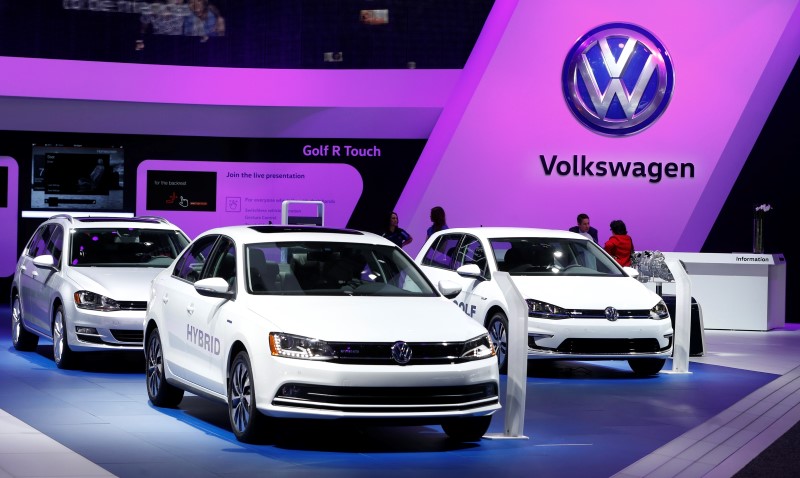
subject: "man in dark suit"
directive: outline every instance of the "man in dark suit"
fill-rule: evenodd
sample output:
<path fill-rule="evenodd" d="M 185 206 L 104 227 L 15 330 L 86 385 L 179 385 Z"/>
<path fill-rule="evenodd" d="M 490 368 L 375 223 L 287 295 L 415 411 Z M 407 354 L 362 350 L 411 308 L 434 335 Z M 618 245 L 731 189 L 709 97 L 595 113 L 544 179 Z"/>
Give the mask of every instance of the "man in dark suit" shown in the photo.
<path fill-rule="evenodd" d="M 595 228 L 590 226 L 590 220 L 588 214 L 582 213 L 577 216 L 577 225 L 570 228 L 569 231 L 578 233 L 588 237 L 592 239 L 596 243 L 598 243 L 598 233 Z"/>

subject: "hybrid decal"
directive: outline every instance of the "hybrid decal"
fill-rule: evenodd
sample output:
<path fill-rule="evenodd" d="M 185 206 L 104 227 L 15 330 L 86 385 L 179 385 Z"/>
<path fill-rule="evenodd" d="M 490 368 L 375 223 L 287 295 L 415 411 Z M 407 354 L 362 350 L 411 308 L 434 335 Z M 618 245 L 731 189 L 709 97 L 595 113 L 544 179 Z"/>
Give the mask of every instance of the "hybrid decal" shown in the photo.
<path fill-rule="evenodd" d="M 665 47 L 653 34 L 638 26 L 626 23 L 610 23 L 594 28 L 580 38 L 568 53 L 562 71 L 562 84 L 563 94 L 570 111 L 584 126 L 597 133 L 613 136 L 621 136 L 635 134 L 652 125 L 664 112 L 671 98 L 674 86 L 674 71 L 670 57 Z"/>
<path fill-rule="evenodd" d="M 187 341 L 194 344 L 199 347 L 214 355 L 220 355 L 221 347 L 221 343 L 219 339 L 207 333 L 188 324 L 187 325 Z"/>
<path fill-rule="evenodd" d="M 560 176 L 594 176 L 603 177 L 607 176 L 618 177 L 647 178 L 650 183 L 658 183 L 664 178 L 695 178 L 695 167 L 694 163 L 654 162 L 647 163 L 636 161 L 632 162 L 588 161 L 585 155 L 573 155 L 571 160 L 558 159 L 558 155 L 554 155 L 549 158 L 544 155 L 539 155 L 540 162 L 546 176 L 550 176 L 555 173 Z"/>

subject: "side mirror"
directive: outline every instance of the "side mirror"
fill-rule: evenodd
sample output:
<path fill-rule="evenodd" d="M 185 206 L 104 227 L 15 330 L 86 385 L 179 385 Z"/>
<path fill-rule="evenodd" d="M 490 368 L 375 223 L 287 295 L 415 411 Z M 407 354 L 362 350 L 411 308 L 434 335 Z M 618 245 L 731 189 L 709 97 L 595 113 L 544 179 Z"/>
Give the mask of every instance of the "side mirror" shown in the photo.
<path fill-rule="evenodd" d="M 47 268 L 51 268 L 51 269 L 55 268 L 55 261 L 53 255 L 41 255 L 34 258 L 33 262 L 35 266 L 40 267 Z"/>
<path fill-rule="evenodd" d="M 200 280 L 194 283 L 195 290 L 201 295 L 209 297 L 222 298 L 232 298 L 234 294 L 228 290 L 230 285 L 224 279 L 217 277 L 213 277 Z"/>
<path fill-rule="evenodd" d="M 482 280 L 487 280 L 482 274 L 481 270 L 479 266 L 475 264 L 466 264 L 455 270 L 460 276 L 464 277 L 477 279 Z"/>
<path fill-rule="evenodd" d="M 438 284 L 438 288 L 441 294 L 448 299 L 452 299 L 459 295 L 462 289 L 461 285 L 455 282 L 447 280 L 441 280 Z"/>
<path fill-rule="evenodd" d="M 636 278 L 640 275 L 638 270 L 628 266 L 626 266 L 623 269 L 629 277 Z"/>

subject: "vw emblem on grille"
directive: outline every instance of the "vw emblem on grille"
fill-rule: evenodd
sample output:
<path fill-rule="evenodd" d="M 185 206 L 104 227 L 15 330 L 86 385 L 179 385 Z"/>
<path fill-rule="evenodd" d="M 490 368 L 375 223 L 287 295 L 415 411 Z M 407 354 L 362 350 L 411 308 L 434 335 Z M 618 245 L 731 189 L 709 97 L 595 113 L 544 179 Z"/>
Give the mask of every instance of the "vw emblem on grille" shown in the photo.
<path fill-rule="evenodd" d="M 604 311 L 606 319 L 610 321 L 616 321 L 619 317 L 619 313 L 617 309 L 613 307 L 607 307 Z"/>
<path fill-rule="evenodd" d="M 393 360 L 397 363 L 401 365 L 405 365 L 409 362 L 412 356 L 412 350 L 410 346 L 406 343 L 402 341 L 396 341 L 393 345 L 391 349 L 391 355 Z"/>
<path fill-rule="evenodd" d="M 665 110 L 671 98 L 674 86 L 674 72 L 672 62 L 664 46 L 653 34 L 638 26 L 626 23 L 610 23 L 594 28 L 580 38 L 568 53 L 562 72 L 562 85 L 564 97 L 573 115 L 586 127 L 598 133 L 613 136 L 622 136 L 638 133 L 654 123 Z"/>

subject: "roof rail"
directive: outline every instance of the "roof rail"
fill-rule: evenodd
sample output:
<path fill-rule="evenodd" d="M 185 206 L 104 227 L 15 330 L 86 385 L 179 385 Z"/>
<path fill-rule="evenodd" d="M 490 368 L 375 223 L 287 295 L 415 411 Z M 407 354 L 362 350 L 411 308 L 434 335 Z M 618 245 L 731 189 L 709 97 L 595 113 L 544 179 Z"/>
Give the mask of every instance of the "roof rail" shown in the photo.
<path fill-rule="evenodd" d="M 57 214 L 50 217 L 50 219 L 60 218 L 64 218 L 69 219 L 70 222 L 73 222 L 73 216 L 69 214 L 61 213 L 62 214 Z"/>
<path fill-rule="evenodd" d="M 160 216 L 157 216 L 149 215 L 147 216 L 135 216 L 138 218 L 142 219 L 155 220 L 161 223 L 166 224 L 171 224 L 168 220 Z"/>

